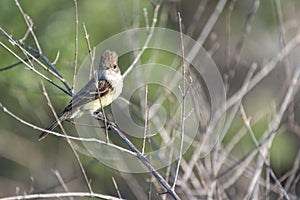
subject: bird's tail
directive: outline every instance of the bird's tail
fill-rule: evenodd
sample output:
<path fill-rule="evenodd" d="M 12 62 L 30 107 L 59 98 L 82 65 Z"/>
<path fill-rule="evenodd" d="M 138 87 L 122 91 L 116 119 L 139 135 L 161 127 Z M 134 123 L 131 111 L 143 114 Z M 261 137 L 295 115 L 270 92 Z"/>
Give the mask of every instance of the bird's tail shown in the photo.
<path fill-rule="evenodd" d="M 46 129 L 46 130 L 51 131 L 56 127 L 58 126 L 58 124 L 57 120 L 53 121 Z M 38 140 L 40 141 L 44 139 L 49 133 L 47 132 L 43 132 L 39 135 L 39 139 Z M 66 115 L 62 115 L 57 118 L 61 121 L 63 121 L 65 117 L 64 116 Z"/>

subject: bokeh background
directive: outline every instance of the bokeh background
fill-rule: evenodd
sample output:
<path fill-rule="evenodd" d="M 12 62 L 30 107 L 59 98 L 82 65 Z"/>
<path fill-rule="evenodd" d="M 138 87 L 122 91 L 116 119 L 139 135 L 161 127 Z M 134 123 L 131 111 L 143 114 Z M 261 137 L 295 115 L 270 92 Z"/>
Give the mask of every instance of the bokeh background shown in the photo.
<path fill-rule="evenodd" d="M 299 33 L 300 2 L 296 0 L 269 0 L 259 1 L 223 1 L 225 5 L 204 42 L 203 46 L 209 53 L 221 72 L 227 91 L 227 98 L 231 97 L 241 86 L 251 65 L 256 63 L 260 69 L 281 51 L 285 44 Z M 71 191 L 88 191 L 76 160 L 65 140 L 52 135 L 42 142 L 37 141 L 39 132 L 19 122 L 0 110 L 0 197 L 12 196 L 18 194 L 31 193 L 64 192 L 54 173 L 57 169 Z M 28 14 L 34 23 L 34 30 L 44 55 L 53 62 L 59 51 L 59 57 L 55 65 L 68 82 L 72 84 L 75 49 L 75 16 L 74 1 L 46 1 L 20 0 L 19 2 L 24 11 Z M 92 47 L 111 36 L 129 29 L 146 26 L 143 8 L 148 10 L 149 23 L 152 22 L 155 1 L 139 0 L 120 1 L 116 0 L 78 0 L 79 31 L 78 36 L 78 64 L 80 64 L 88 54 L 88 50 L 82 23 L 86 26 L 89 36 L 89 40 Z M 54 118 L 42 92 L 41 80 L 44 84 L 56 110 L 62 110 L 71 98 L 22 65 L 18 65 L 10 70 L 0 71 L 0 102 L 12 112 L 21 118 L 37 126 L 44 127 Z M 261 136 L 276 113 L 287 90 L 287 86 L 295 68 L 299 66 L 299 47 L 295 47 L 289 54 L 269 75 L 245 96 L 243 102 L 247 115 L 251 117 L 253 129 L 257 138 Z M 271 166 L 279 180 L 284 184 L 293 167 L 296 168 L 295 178 L 293 184 L 293 195 L 299 195 L 299 165 L 296 161 L 299 156 L 300 137 L 299 120 L 299 99 L 296 93 L 294 99 L 284 117 L 268 154 Z M 111 177 L 115 177 L 123 198 L 138 199 L 148 196 L 150 174 L 130 174 L 119 172 L 103 165 L 87 155 L 79 154 L 95 192 L 118 196 Z M 179 31 L 177 13 L 181 12 L 184 33 L 197 40 L 207 25 L 212 14 L 221 1 L 192 0 L 188 1 L 172 0 L 164 0 L 159 11 L 157 26 Z M 10 0 L 0 0 L 0 27 L 17 39 L 23 38 L 27 30 L 27 26 L 15 2 Z M 240 140 L 231 153 L 236 160 L 242 159 L 255 146 L 249 134 Z M 230 142 L 234 135 L 245 126 L 239 112 L 235 117 L 221 144 L 225 145 Z M 17 59 L 1 46 L 0 51 L 0 68 L 16 63 Z M 120 58 L 120 65 L 123 73 L 130 64 L 132 59 Z M 163 190 L 153 190 L 151 199 L 161 199 L 157 193 Z M 33 39 L 29 36 L 24 42 L 29 45 L 34 45 Z M 0 35 L 0 42 L 9 46 L 9 41 Z M 243 196 L 237 187 L 235 194 L 237 199 Z M 67 130 L 74 130 L 71 123 L 65 123 Z M 16 47 L 12 49 L 17 53 L 23 55 Z"/>

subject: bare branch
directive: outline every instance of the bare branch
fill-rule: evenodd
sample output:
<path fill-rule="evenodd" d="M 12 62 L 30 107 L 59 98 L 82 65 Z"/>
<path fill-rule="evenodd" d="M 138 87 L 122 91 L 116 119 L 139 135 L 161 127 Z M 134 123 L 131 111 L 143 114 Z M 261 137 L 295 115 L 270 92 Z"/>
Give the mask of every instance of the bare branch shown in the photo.
<path fill-rule="evenodd" d="M 154 11 L 154 15 L 152 20 L 152 24 L 149 32 L 145 42 L 141 50 L 135 58 L 131 65 L 128 68 L 123 75 L 123 78 L 125 78 L 130 72 L 139 60 L 142 55 L 147 48 L 150 41 L 152 37 L 156 23 L 157 23 L 157 19 L 158 13 L 160 6 L 160 4 L 157 4 Z"/>
<path fill-rule="evenodd" d="M 31 199 L 45 199 L 54 198 L 73 197 L 86 197 L 103 199 L 112 200 L 120 200 L 120 198 L 115 197 L 107 195 L 104 195 L 96 193 L 78 192 L 71 192 L 67 193 L 57 193 L 39 194 L 28 194 L 15 196 L 0 198 L 0 200 L 12 200 Z"/>
<path fill-rule="evenodd" d="M 181 94 L 182 98 L 181 107 L 181 127 L 180 140 L 180 144 L 179 155 L 176 170 L 174 180 L 172 187 L 173 191 L 175 188 L 178 177 L 180 166 L 183 154 L 183 146 L 185 131 L 184 133 L 185 125 L 185 98 L 187 94 L 186 82 L 185 78 L 186 78 L 187 67 L 186 64 L 185 55 L 183 38 L 182 29 L 182 19 L 180 15 L 180 12 L 178 12 L 178 19 L 180 34 L 181 47 L 182 59 L 182 67 L 183 85 L 183 90 Z"/>
<path fill-rule="evenodd" d="M 146 85 L 145 88 L 145 109 L 144 122 L 145 120 L 144 125 L 144 135 L 142 149 L 142 154 L 146 153 L 145 152 L 145 150 L 146 140 L 148 135 L 149 129 L 148 131 L 149 119 L 149 114 L 148 99 L 148 85 Z"/>
<path fill-rule="evenodd" d="M 119 198 L 121 199 L 121 195 L 117 184 L 114 177 L 112 177 L 112 180 L 115 188 L 117 192 Z"/>
<path fill-rule="evenodd" d="M 78 54 L 78 22 L 79 24 L 78 15 L 78 11 L 77 0 L 72 0 L 74 1 L 75 17 L 75 49 L 74 62 L 73 83 L 73 87 L 72 88 L 74 94 L 74 92 L 75 85 L 77 70 Z"/>
<path fill-rule="evenodd" d="M 153 175 L 157 180 L 167 191 L 173 198 L 177 200 L 180 199 L 180 198 L 161 175 L 150 163 L 144 156 L 125 135 L 122 131 L 120 131 L 116 125 L 116 124 L 106 120 L 103 116 L 104 115 L 99 115 L 98 114 L 97 119 L 107 123 L 113 132 L 130 148 L 132 152 L 136 154 L 137 157 Z"/>
<path fill-rule="evenodd" d="M 69 189 L 65 183 L 58 170 L 52 170 L 52 171 L 56 177 L 63 188 L 65 192 L 69 192 Z M 75 199 L 73 197 L 69 197 L 70 200 L 71 200 Z"/>
<path fill-rule="evenodd" d="M 93 191 L 91 185 L 89 181 L 86 173 L 82 163 L 77 152 L 76 151 L 71 140 L 68 138 L 66 138 L 67 141 L 72 150 L 73 153 L 78 163 L 88 188 L 91 194 Z M 61 123 L 61 122 L 58 117 L 54 108 L 53 107 L 49 97 L 47 93 L 43 83 L 42 84 L 43 93 L 46 98 L 48 104 L 52 112 L 55 117 L 55 119 L 58 123 L 59 127 L 60 127 L 64 134 L 64 135 L 68 135 L 67 134 L 64 129 Z"/>
<path fill-rule="evenodd" d="M 39 72 L 38 73 L 41 77 L 45 79 L 56 87 L 63 91 L 65 93 L 71 96 L 73 96 L 71 89 L 68 83 L 67 82 L 59 72 L 53 65 L 44 55 L 39 53 L 38 51 L 22 42 L 15 39 L 6 32 L 0 27 L 0 33 L 9 40 L 9 41 L 13 46 L 17 46 L 24 54 L 28 58 L 25 60 L 23 59 L 19 56 L 3 43 L 1 41 L 0 43 L 3 47 L 19 60 L 19 62 L 23 63 L 24 64 L 31 70 L 32 70 L 33 66 L 32 67 L 26 62 L 29 61 L 34 60 L 41 67 L 45 70 L 50 73 L 63 83 L 67 90 L 66 90 L 59 86 L 54 82 L 44 75 Z M 51 69 L 50 69 L 37 59 L 37 58 L 41 58 Z M 32 52 L 37 55 L 33 55 L 26 50 L 28 50 Z M 32 71 L 37 71 L 36 69 Z"/>
<path fill-rule="evenodd" d="M 1 107 L 3 111 L 16 120 L 25 125 L 41 132 L 46 132 L 53 135 L 64 138 L 66 138 L 77 141 L 86 142 L 94 142 L 102 145 L 106 145 L 122 152 L 128 153 L 131 155 L 136 156 L 136 154 L 131 151 L 128 150 L 119 146 L 109 143 L 107 143 L 104 141 L 99 140 L 95 138 L 86 138 L 71 136 L 62 134 L 52 131 L 47 130 L 34 125 L 24 120 L 13 113 L 5 107 L 3 106 L 1 102 L 0 103 L 0 109 Z"/>
<path fill-rule="evenodd" d="M 28 29 L 32 36 L 34 40 L 37 47 L 39 53 L 42 54 L 42 51 L 37 38 L 33 30 L 33 23 L 30 18 L 23 10 L 18 1 L 19 0 L 15 0 L 15 2 L 25 21 L 28 27 Z"/>

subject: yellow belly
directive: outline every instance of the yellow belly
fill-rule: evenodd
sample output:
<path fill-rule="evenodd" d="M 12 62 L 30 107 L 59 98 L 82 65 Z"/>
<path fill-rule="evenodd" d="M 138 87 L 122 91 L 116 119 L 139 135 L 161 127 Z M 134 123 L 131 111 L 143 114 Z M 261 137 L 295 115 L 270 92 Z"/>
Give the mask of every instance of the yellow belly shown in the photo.
<path fill-rule="evenodd" d="M 102 107 L 100 106 L 105 107 L 112 103 L 113 99 L 112 97 L 113 97 L 109 92 L 108 94 L 102 97 L 101 96 L 101 100 L 98 99 L 88 103 L 82 106 L 82 107 L 79 109 L 83 111 L 92 113 L 101 108 Z"/>

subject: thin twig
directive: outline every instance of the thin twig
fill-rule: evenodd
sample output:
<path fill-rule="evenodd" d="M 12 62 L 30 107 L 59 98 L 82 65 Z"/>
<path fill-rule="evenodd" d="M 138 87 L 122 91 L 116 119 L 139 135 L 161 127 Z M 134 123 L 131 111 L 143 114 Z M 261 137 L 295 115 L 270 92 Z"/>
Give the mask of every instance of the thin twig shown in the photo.
<path fill-rule="evenodd" d="M 242 118 L 246 127 L 247 128 L 254 143 L 258 151 L 261 155 L 262 157 L 264 156 L 262 151 L 261 150 L 260 145 L 257 140 L 251 126 L 250 121 L 251 121 L 247 116 L 245 111 L 243 105 L 241 105 L 240 108 L 242 116 Z M 267 158 L 265 156 L 264 161 L 264 162 L 268 169 L 268 171 L 279 187 L 280 190 L 284 190 L 284 189 L 280 184 L 280 182 L 273 171 Z M 284 194 L 284 193 L 285 192 L 281 193 Z"/>
<path fill-rule="evenodd" d="M 84 178 L 88 188 L 91 194 L 93 191 L 89 180 L 88 179 L 88 178 L 82 163 L 77 152 L 76 151 L 71 140 L 68 138 L 66 139 L 78 163 Z M 47 92 L 46 91 L 44 84 L 42 82 L 42 85 L 43 93 L 46 98 L 48 104 L 52 112 L 55 117 L 55 118 L 58 123 L 58 124 L 65 135 L 67 135 L 56 113 L 54 108 L 53 107 Z"/>
<path fill-rule="evenodd" d="M 1 102 L 0 103 L 0 108 L 2 108 L 3 112 L 7 113 L 10 116 L 21 123 L 25 125 L 41 132 L 46 132 L 53 135 L 64 138 L 66 138 L 77 141 L 86 142 L 94 142 L 102 145 L 106 145 L 122 152 L 127 153 L 131 155 L 136 156 L 136 154 L 131 151 L 128 150 L 119 146 L 109 143 L 107 143 L 101 140 L 99 140 L 95 138 L 86 138 L 71 136 L 62 134 L 52 131 L 47 130 L 34 125 L 24 120 L 17 116 L 5 107 L 3 106 Z"/>
<path fill-rule="evenodd" d="M 197 42 L 201 44 L 200 45 L 203 45 L 206 39 L 211 31 L 217 20 L 221 14 L 226 4 L 227 0 L 220 0 L 217 4 L 214 10 L 204 27 L 200 35 L 197 39 Z M 195 45 L 194 46 L 190 52 L 192 55 L 196 55 L 196 54 L 199 50 L 199 45 Z M 192 60 L 194 57 L 195 56 L 191 56 Z M 190 55 L 186 56 L 189 57 L 190 57 Z"/>
<path fill-rule="evenodd" d="M 9 41 L 13 46 L 17 46 L 28 58 L 29 60 L 27 61 L 33 60 L 38 63 L 38 65 L 42 67 L 45 70 L 50 73 L 63 83 L 67 90 L 67 91 L 62 88 L 56 84 L 51 80 L 47 80 L 50 78 L 45 79 L 55 86 L 67 94 L 71 96 L 73 96 L 73 94 L 71 90 L 71 88 L 68 83 L 59 72 L 48 59 L 47 57 L 40 53 L 35 49 L 18 40 L 15 39 L 6 32 L 0 27 L 0 33 L 9 40 Z M 41 58 L 51 69 L 51 70 L 42 63 L 36 58 Z M 13 55 L 16 57 L 16 53 L 15 53 L 10 49 L 7 47 L 6 49 Z M 22 59 L 18 56 L 18 60 L 26 65 Z M 29 51 L 34 53 L 36 55 L 33 55 L 24 49 L 30 50 Z M 3 44 L 2 41 L 1 44 Z"/>
<path fill-rule="evenodd" d="M 112 180 L 115 188 L 117 192 L 119 198 L 121 199 L 122 198 L 117 184 L 114 177 L 112 177 Z"/>
<path fill-rule="evenodd" d="M 128 180 L 130 181 L 125 181 L 125 183 L 128 189 L 130 189 L 135 197 L 135 199 L 147 199 L 147 195 L 146 195 L 143 187 L 141 183 L 131 174 L 133 173 L 126 173 L 120 172 L 120 174 L 124 180 Z"/>
<path fill-rule="evenodd" d="M 295 178 L 293 182 L 293 185 L 290 187 L 294 189 L 294 193 L 296 194 L 297 189 L 296 189 L 298 184 L 300 180 L 300 174 L 298 174 Z"/>
<path fill-rule="evenodd" d="M 226 24 L 227 45 L 227 66 L 226 66 L 228 69 L 228 75 L 224 77 L 224 84 L 227 89 L 229 88 L 229 79 L 231 78 L 232 70 L 230 63 L 231 61 L 231 19 L 233 11 L 234 8 L 237 0 L 232 0 L 229 5 L 228 8 L 226 19 L 227 19 Z"/>
<path fill-rule="evenodd" d="M 196 57 L 198 52 L 201 50 L 202 46 L 206 40 L 209 34 L 210 33 L 221 14 L 226 4 L 227 0 L 219 0 L 214 10 L 210 16 L 207 22 L 203 28 L 202 31 L 197 39 L 197 41 L 190 50 L 185 57 L 189 59 L 187 60 L 192 60 Z M 178 64 L 177 63 L 175 58 L 172 64 L 171 63 L 171 68 L 176 68 L 174 67 Z M 172 82 L 177 83 L 178 81 L 179 80 L 174 80 L 172 76 L 171 78 Z M 160 102 L 163 102 L 164 100 L 163 98 L 159 98 Z"/>
<path fill-rule="evenodd" d="M 219 42 L 215 41 L 210 49 L 207 50 L 208 55 L 211 57 L 214 55 L 221 46 Z"/>
<path fill-rule="evenodd" d="M 185 98 L 187 94 L 186 87 L 186 79 L 185 81 L 187 68 L 186 64 L 184 46 L 182 30 L 182 19 L 179 11 L 178 13 L 178 19 L 180 35 L 181 46 L 182 60 L 182 67 L 183 85 L 183 89 L 181 92 L 182 101 L 181 104 L 181 125 L 180 140 L 180 144 L 179 155 L 176 170 L 174 180 L 172 187 L 173 190 L 175 190 L 176 183 L 178 178 L 179 171 L 182 158 L 183 150 L 184 135 L 185 133 L 184 128 L 185 130 Z"/>
<path fill-rule="evenodd" d="M 250 197 L 253 192 L 256 185 L 258 181 L 258 179 L 261 173 L 263 165 L 264 164 L 266 160 L 266 156 L 271 145 L 276 134 L 284 113 L 286 110 L 292 98 L 295 91 L 294 91 L 299 80 L 300 73 L 300 69 L 299 65 L 298 65 L 295 70 L 294 75 L 290 84 L 290 86 L 287 92 L 279 110 L 277 114 L 271 123 L 269 123 L 269 126 L 265 133 L 264 133 L 259 146 L 261 150 L 261 153 L 258 159 L 256 166 L 256 170 L 252 180 L 250 184 L 249 185 L 248 191 L 246 197 Z M 281 186 L 280 182 L 276 181 L 278 179 L 275 179 L 276 183 L 279 188 L 285 197 L 286 199 L 290 199 L 285 189 Z"/>
<path fill-rule="evenodd" d="M 89 36 L 85 23 L 82 23 L 82 24 L 84 31 L 86 41 L 88 49 L 88 53 L 90 54 L 92 50 L 91 47 L 89 39 Z"/>
<path fill-rule="evenodd" d="M 150 41 L 154 32 L 155 24 L 156 26 L 158 13 L 160 6 L 160 4 L 157 4 L 154 11 L 154 15 L 152 20 L 152 24 L 149 32 L 145 42 L 141 50 L 135 58 L 131 65 L 128 68 L 123 75 L 123 78 L 125 78 L 130 72 L 139 60 L 142 55 L 147 48 Z"/>
<path fill-rule="evenodd" d="M 143 10 L 145 21 L 146 29 L 149 33 L 149 24 L 148 15 L 147 8 L 143 8 Z"/>
<path fill-rule="evenodd" d="M 168 160 L 168 164 L 165 166 L 167 166 L 166 169 L 165 178 L 168 183 L 172 174 L 172 166 L 174 151 L 174 147 L 175 149 L 174 145 L 171 145 L 169 154 L 167 158 L 166 159 Z M 168 132 L 170 132 L 170 136 L 172 140 L 173 140 L 175 136 L 174 137 L 175 133 L 174 135 L 175 129 L 173 128 Z M 166 200 L 167 199 L 167 195 L 163 195 L 161 196 L 162 200 Z"/>
<path fill-rule="evenodd" d="M 30 18 L 23 10 L 18 1 L 19 0 L 15 0 L 15 2 L 25 21 L 28 27 L 29 31 L 31 34 L 37 47 L 39 53 L 42 54 L 42 51 L 37 38 L 33 30 L 33 23 L 30 19 Z"/>
<path fill-rule="evenodd" d="M 161 175 L 150 163 L 144 156 L 134 145 L 125 135 L 121 130 L 119 130 L 115 123 L 108 121 L 106 122 L 114 133 L 129 147 L 132 152 L 136 154 L 136 156 L 144 165 L 153 175 L 157 180 L 167 191 L 175 200 L 180 199 L 180 197 L 175 193 L 177 192 L 173 191 L 169 184 L 166 181 Z M 99 115 L 97 116 L 96 116 L 98 120 L 105 122 L 106 119 L 102 116 L 104 115 Z"/>
<path fill-rule="evenodd" d="M 267 130 L 269 131 L 264 134 L 266 136 L 261 140 L 263 141 L 258 144 L 257 142 L 256 144 L 259 148 L 263 145 L 266 145 L 264 146 L 268 147 L 270 143 L 267 143 L 272 141 L 272 138 L 274 138 L 274 134 L 275 134 L 278 126 L 283 113 L 284 113 L 284 109 L 288 104 L 289 100 L 290 100 L 293 93 L 293 91 L 297 81 L 297 76 L 299 76 L 299 68 L 295 73 L 295 75 L 293 79 L 293 83 L 290 84 L 289 90 L 286 95 L 287 98 L 286 98 L 282 104 L 280 111 L 273 121 L 273 127 L 275 128 L 270 128 Z M 277 186 L 283 195 L 288 196 L 287 193 L 281 185 L 277 178 L 272 170 L 270 170 L 271 175 L 272 177 L 275 181 Z M 270 166 L 269 162 L 265 159 L 264 159 L 260 162 L 257 163 L 266 163 L 266 165 L 269 169 L 270 167 Z M 253 175 L 252 173 L 251 177 L 255 177 L 252 180 L 252 182 L 255 178 L 257 180 L 259 176 L 257 174 L 258 171 L 256 171 L 256 175 Z M 265 158 L 265 152 L 267 151 L 263 151 L 259 153 Z M 255 155 L 257 151 L 257 149 L 255 149 L 250 155 Z M 242 168 L 240 163 L 239 165 L 238 163 L 237 167 L 238 165 L 239 169 Z M 254 187 L 252 183 L 252 190 L 250 191 L 253 191 L 255 187 Z M 257 167 L 257 169 L 262 169 L 259 167 Z M 249 197 L 249 192 L 248 195 Z"/>
<path fill-rule="evenodd" d="M 224 177 L 225 181 L 226 182 L 222 183 L 222 187 L 225 189 L 229 189 L 236 180 L 242 175 L 246 177 L 251 180 L 253 178 L 254 170 L 255 169 L 250 168 L 251 163 L 257 154 L 257 149 L 255 149 L 251 151 L 247 155 L 242 158 L 237 160 L 233 157 L 229 157 L 228 153 L 222 152 L 221 156 L 223 156 L 228 157 L 227 162 L 228 160 L 227 164 L 229 164 L 234 167 L 230 167 L 230 169 L 218 174 L 216 178 L 216 179 L 220 179 L 222 177 L 230 171 L 234 171 L 234 175 L 230 175 L 229 174 L 230 178 L 229 180 L 228 177 Z M 281 192 L 278 188 L 278 186 L 275 186 L 271 185 L 270 189 L 274 192 L 276 192 L 281 193 Z M 266 185 L 266 181 L 261 178 L 259 178 L 259 180 L 258 184 L 264 186 Z"/>
<path fill-rule="evenodd" d="M 189 52 L 186 57 L 192 60 L 194 59 L 201 48 L 201 45 L 203 45 L 212 29 L 223 10 L 226 4 L 227 0 L 219 0 L 213 12 L 209 18 L 197 40 L 197 45 L 194 45 Z M 184 175 L 183 178 L 183 183 L 181 184 L 185 184 L 188 179 L 189 179 L 193 169 L 193 167 L 198 160 L 199 157 L 202 151 L 202 149 L 205 146 L 201 143 L 196 147 L 194 151 L 191 159 L 189 162 L 189 168 L 185 169 Z M 221 111 L 222 112 L 220 112 L 216 114 L 223 113 L 223 107 Z M 205 134 L 210 136 L 210 133 Z M 213 131 L 212 129 L 208 131 Z M 220 117 L 216 117 L 214 118 L 218 118 Z M 204 137 L 207 138 L 207 137 L 208 136 Z"/>
<path fill-rule="evenodd" d="M 203 16 L 205 9 L 206 6 L 208 2 L 208 0 L 203 0 L 199 2 L 197 9 L 195 12 L 195 13 L 187 30 L 186 34 L 190 36 L 193 36 L 194 31 L 195 33 L 196 28 L 200 27 L 199 26 L 199 23 L 201 19 L 202 15 Z"/>
<path fill-rule="evenodd" d="M 257 153 L 255 152 L 257 151 L 251 151 L 247 156 L 243 158 L 238 160 L 234 165 L 233 167 L 230 167 L 230 171 L 233 171 L 234 169 L 234 174 L 230 176 L 230 179 L 226 179 L 226 181 L 223 185 L 224 189 L 227 189 L 231 187 L 241 176 L 241 175 L 245 175 L 245 171 L 247 171 L 247 169 L 255 157 Z M 217 176 L 217 179 L 220 179 L 221 176 L 223 176 L 223 174 L 221 174 Z M 229 172 L 224 172 L 225 175 L 225 173 L 227 174 Z M 249 177 L 251 177 L 250 175 Z"/>
<path fill-rule="evenodd" d="M 120 200 L 120 198 L 115 197 L 107 195 L 98 194 L 98 193 L 79 192 L 70 192 L 68 193 L 56 193 L 38 194 L 27 194 L 15 196 L 7 197 L 0 198 L 0 200 L 12 200 L 31 199 L 47 199 L 52 198 L 52 199 L 56 198 L 71 197 L 86 197 L 103 199 L 114 200 Z"/>
<path fill-rule="evenodd" d="M 53 62 L 52 63 L 54 66 L 56 64 L 60 56 L 60 51 L 58 50 L 55 58 Z"/>
<path fill-rule="evenodd" d="M 238 102 L 237 102 L 231 111 L 230 115 L 229 115 L 225 125 L 224 126 L 221 134 L 220 137 L 215 146 L 213 154 L 212 166 L 213 172 L 212 172 L 215 177 L 216 177 L 222 165 L 226 158 L 225 156 L 220 156 L 220 159 L 218 159 L 219 149 L 221 145 L 220 144 L 225 134 L 228 130 L 231 125 L 238 110 L 241 100 Z M 256 63 L 253 63 L 249 71 L 241 88 L 242 90 L 246 90 L 255 71 L 257 67 Z M 212 195 L 214 190 L 217 185 L 217 179 L 214 179 L 210 187 L 208 187 L 209 189 L 209 194 L 211 194 Z M 211 124 L 208 126 L 214 126 L 217 124 Z"/>
<path fill-rule="evenodd" d="M 89 39 L 89 35 L 86 27 L 84 23 L 83 24 L 83 25 L 85 36 L 86 41 L 87 45 L 90 58 L 91 63 L 90 68 L 89 79 L 93 78 L 94 70 L 94 66 L 95 56 L 96 48 L 94 47 L 92 51 Z"/>
<path fill-rule="evenodd" d="M 38 71 L 32 66 L 26 62 L 21 58 L 14 52 L 8 47 L 4 44 L 5 43 L 0 42 L 0 45 L 3 47 L 19 60 L 26 66 L 31 70 L 46 80 L 65 93 L 69 95 L 71 94 L 66 90 L 60 86 L 56 84 L 56 83 L 40 72 Z M 34 58 L 34 56 L 31 57 Z"/>
<path fill-rule="evenodd" d="M 75 11 L 75 47 L 74 64 L 73 81 L 72 92 L 74 93 L 76 77 L 77 71 L 78 55 L 78 22 L 79 24 L 78 15 L 78 9 L 77 0 L 72 0 L 74 1 Z"/>
<path fill-rule="evenodd" d="M 69 190 L 63 179 L 60 174 L 58 170 L 52 170 L 52 171 L 56 177 L 63 188 L 65 192 L 69 192 Z M 75 199 L 73 197 L 69 197 L 70 200 L 71 200 Z"/>
<path fill-rule="evenodd" d="M 90 68 L 89 79 L 96 78 L 95 76 L 95 70 L 94 66 L 96 53 L 96 48 L 95 46 L 90 54 L 91 63 Z M 94 79 L 96 80 L 98 79 Z"/>
<path fill-rule="evenodd" d="M 287 43 L 287 45 L 275 56 L 267 63 L 261 68 L 260 72 L 257 73 L 253 78 L 249 84 L 248 88 L 246 91 L 240 90 L 233 95 L 227 100 L 226 105 L 226 110 L 231 107 L 242 98 L 262 80 L 277 66 L 277 64 L 295 48 L 299 45 L 300 41 L 300 34 L 298 35 L 297 35 Z"/>
<path fill-rule="evenodd" d="M 299 149 L 296 157 L 292 168 L 291 173 L 285 184 L 285 190 L 288 191 L 290 190 L 292 183 L 295 179 L 298 169 L 299 171 L 300 163 L 300 151 Z"/>
<path fill-rule="evenodd" d="M 299 36 L 296 37 L 288 43 L 288 45 L 274 58 L 266 65 L 263 68 L 252 80 L 247 90 L 243 92 L 243 90 L 241 90 L 234 95 L 228 100 L 227 105 L 227 109 L 236 103 L 238 99 L 241 99 L 245 94 L 245 92 L 247 92 L 251 89 L 261 80 L 273 69 L 274 69 L 276 65 L 282 58 L 282 57 L 288 53 L 294 48 L 298 45 L 299 41 Z"/>
<path fill-rule="evenodd" d="M 148 134 L 149 117 L 149 113 L 148 100 L 148 86 L 146 83 L 145 88 L 145 107 L 144 124 L 144 134 L 142 148 L 142 154 L 146 153 L 145 152 L 146 141 Z"/>
<path fill-rule="evenodd" d="M 204 145 L 200 144 L 198 144 L 190 160 L 189 161 L 189 169 L 188 167 L 185 171 L 185 173 L 183 176 L 183 182 L 185 183 L 189 178 L 192 172 L 192 170 L 198 159 L 200 155 Z M 238 109 L 238 106 L 235 106 L 231 112 L 226 123 L 223 128 L 219 141 L 221 141 L 223 137 L 231 125 L 235 115 Z M 251 67 L 248 73 L 244 83 L 240 91 L 247 91 L 247 89 L 249 86 L 251 78 L 256 68 L 258 66 L 254 63 Z M 217 172 L 220 167 L 225 160 L 225 157 L 222 157 L 215 169 Z M 214 127 L 218 122 L 217 118 L 215 117 L 209 125 L 209 127 Z M 240 100 L 236 102 L 236 104 L 234 105 L 238 105 L 242 98 L 240 98 Z M 211 130 L 213 129 L 208 129 Z"/>
<path fill-rule="evenodd" d="M 254 0 L 253 3 L 252 8 L 249 14 L 247 15 L 246 20 L 244 26 L 243 33 L 237 44 L 236 49 L 235 55 L 235 59 L 233 64 L 232 67 L 236 68 L 240 60 L 242 48 L 245 40 L 248 34 L 250 33 L 251 29 L 251 24 L 253 21 L 256 13 L 258 9 L 260 4 L 260 0 Z"/>
<path fill-rule="evenodd" d="M 275 12 L 278 23 L 279 33 L 279 44 L 281 49 L 285 47 L 286 45 L 286 33 L 284 25 L 282 11 L 281 4 L 281 0 L 275 0 L 274 3 L 275 4 L 276 12 Z M 286 81 L 286 83 L 284 89 L 288 89 L 287 88 L 290 82 L 291 76 L 291 69 L 289 59 L 286 55 L 283 59 L 283 63 L 285 71 Z"/>
<path fill-rule="evenodd" d="M 1 68 L 0 67 L 0 71 L 3 71 L 8 70 L 17 66 L 22 66 L 20 64 L 24 63 L 21 61 L 19 61 L 11 65 Z M 29 58 L 31 57 L 25 59 L 21 59 L 25 62 L 29 61 L 30 60 L 34 58 Z M 37 58 L 40 56 L 38 55 L 34 56 Z"/>
<path fill-rule="evenodd" d="M 279 43 L 280 49 L 284 48 L 286 45 L 286 31 L 284 26 L 283 17 L 282 11 L 281 0 L 275 0 L 274 2 L 275 6 L 275 10 L 276 18 L 278 22 L 279 36 Z M 289 84 L 291 80 L 291 70 L 290 61 L 288 56 L 285 56 L 283 59 L 283 64 L 285 75 L 285 82 L 282 87 L 280 92 L 279 97 L 280 99 L 284 97 L 285 92 L 289 86 Z M 294 102 L 295 101 L 292 101 L 288 109 L 288 124 L 295 124 Z"/>
<path fill-rule="evenodd" d="M 132 22 L 132 26 L 137 28 L 138 27 L 142 26 L 140 24 L 140 14 L 137 13 L 139 13 L 139 9 L 140 9 L 139 5 L 141 1 L 139 0 L 133 0 L 132 6 L 133 6 L 132 10 L 134 11 L 131 14 Z"/>
<path fill-rule="evenodd" d="M 108 127 L 107 120 L 108 122 L 106 115 L 106 113 L 103 106 L 102 107 L 102 102 L 101 98 L 99 98 L 100 107 L 101 111 L 102 112 L 98 114 L 101 114 L 103 116 L 104 120 L 105 133 L 106 139 L 106 143 L 109 143 Z M 99 88 L 97 88 L 97 92 L 99 96 L 100 97 L 100 93 Z M 95 76 L 95 80 L 97 80 L 96 78 Z"/>
<path fill-rule="evenodd" d="M 268 195 L 269 193 L 271 184 L 270 179 L 270 168 L 267 168 L 266 171 L 266 184 L 265 189 L 266 193 L 265 191 L 266 200 L 269 200 L 270 199 L 270 195 Z M 270 155 L 269 154 L 267 158 L 269 162 L 270 159 Z"/>

